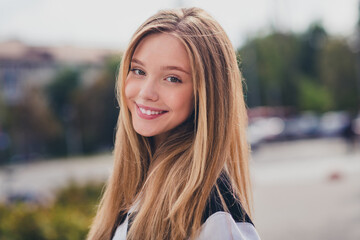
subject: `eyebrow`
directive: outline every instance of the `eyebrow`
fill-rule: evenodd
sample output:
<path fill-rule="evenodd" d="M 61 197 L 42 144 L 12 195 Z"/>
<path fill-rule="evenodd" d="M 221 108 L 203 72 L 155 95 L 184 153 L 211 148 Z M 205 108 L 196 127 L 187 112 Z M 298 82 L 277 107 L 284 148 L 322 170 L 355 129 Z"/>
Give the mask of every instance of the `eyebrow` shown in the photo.
<path fill-rule="evenodd" d="M 190 73 L 182 68 L 183 67 L 169 65 L 167 66 L 162 66 L 161 69 L 164 70 L 175 70 L 183 72 L 189 75 L 190 75 Z M 136 63 L 145 67 L 145 64 L 141 61 L 135 58 L 132 58 L 131 62 L 132 62 Z"/>

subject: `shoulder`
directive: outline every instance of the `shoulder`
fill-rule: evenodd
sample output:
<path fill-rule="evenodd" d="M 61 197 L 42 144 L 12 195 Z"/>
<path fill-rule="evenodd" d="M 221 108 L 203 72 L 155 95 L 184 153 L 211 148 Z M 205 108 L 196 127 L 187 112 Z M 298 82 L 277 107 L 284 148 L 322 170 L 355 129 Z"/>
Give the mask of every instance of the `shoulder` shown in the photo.
<path fill-rule="evenodd" d="M 230 213 L 219 211 L 210 216 L 202 226 L 199 234 L 196 240 L 209 240 L 207 239 L 216 240 L 228 240 L 232 239 L 245 240 L 261 240 L 255 228 L 251 223 L 247 222 L 235 222 Z"/>
<path fill-rule="evenodd" d="M 217 184 L 219 190 L 218 192 L 215 187 L 211 192 L 203 216 L 203 223 L 201 227 L 199 236 L 196 240 L 208 239 L 219 240 L 233 239 L 250 240 L 256 240 L 260 239 L 252 221 L 242 206 L 239 200 L 232 192 L 230 182 L 226 175 L 222 174 L 220 178 L 218 179 Z M 227 209 L 226 211 L 221 203 L 221 199 L 219 195 L 220 193 L 224 201 Z"/>
<path fill-rule="evenodd" d="M 252 221 L 242 206 L 240 201 L 233 193 L 230 181 L 225 174 L 221 174 L 217 181 L 217 184 L 219 191 L 217 191 L 216 187 L 213 188 L 208 199 L 206 207 L 204 212 L 202 221 L 205 222 L 209 217 L 218 212 L 226 212 L 222 204 L 221 197 L 224 201 L 229 213 L 236 222 L 247 222 L 253 225 Z M 218 196 L 220 191 L 221 196 L 222 197 Z"/>

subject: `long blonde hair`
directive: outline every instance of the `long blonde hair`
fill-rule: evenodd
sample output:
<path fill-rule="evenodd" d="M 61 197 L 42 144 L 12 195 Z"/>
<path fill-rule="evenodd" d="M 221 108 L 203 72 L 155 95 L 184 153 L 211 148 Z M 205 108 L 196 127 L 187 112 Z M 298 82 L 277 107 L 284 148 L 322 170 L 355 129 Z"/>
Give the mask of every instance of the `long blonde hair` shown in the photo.
<path fill-rule="evenodd" d="M 221 26 L 203 10 L 198 8 L 185 8 L 161 11 L 150 18 L 137 30 L 123 56 L 116 87 L 120 111 L 117 126 L 114 155 L 115 159 L 113 172 L 109 179 L 87 239 L 109 239 L 114 229 L 117 219 L 124 217 L 137 198 L 139 201 L 138 210 L 127 236 L 128 239 L 182 239 L 195 237 L 202 223 L 202 217 L 210 192 L 216 187 L 216 181 L 222 172 L 226 173 L 231 183 L 233 193 L 241 203 L 247 214 L 251 216 L 252 195 L 248 165 L 249 148 L 246 138 L 247 116 L 242 87 L 242 78 L 238 68 L 236 55 L 230 41 Z M 152 138 L 142 136 L 136 133 L 132 125 L 130 113 L 125 102 L 124 87 L 132 56 L 139 42 L 150 34 L 160 34 L 162 33 L 171 34 L 179 39 L 184 45 L 188 53 L 192 72 L 195 100 L 194 112 L 184 123 L 172 130 L 168 138 L 156 149 L 152 149 Z"/>

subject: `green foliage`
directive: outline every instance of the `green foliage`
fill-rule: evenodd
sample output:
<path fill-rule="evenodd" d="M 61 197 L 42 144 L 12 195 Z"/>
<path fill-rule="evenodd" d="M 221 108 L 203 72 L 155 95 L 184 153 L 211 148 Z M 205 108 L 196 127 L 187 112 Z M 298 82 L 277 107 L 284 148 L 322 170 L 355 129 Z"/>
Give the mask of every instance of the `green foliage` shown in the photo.
<path fill-rule="evenodd" d="M 85 153 L 92 153 L 100 148 L 109 149 L 113 147 L 114 131 L 118 115 L 118 107 L 115 94 L 115 85 L 118 67 L 121 59 L 113 58 L 109 58 L 106 62 L 103 73 L 98 77 L 94 84 L 78 93 L 74 106 L 77 110 L 77 115 L 74 120 L 76 127 L 80 130 L 83 137 L 83 149 Z"/>
<path fill-rule="evenodd" d="M 321 85 L 317 83 L 312 79 L 304 77 L 298 79 L 299 87 L 299 106 L 300 110 L 313 110 L 319 112 L 324 112 L 330 110 L 333 105 L 333 100 L 330 93 L 326 87 Z"/>
<path fill-rule="evenodd" d="M 335 100 L 332 109 L 337 110 L 357 110 L 359 106 L 360 90 L 357 83 L 356 68 L 356 57 L 354 53 L 350 51 L 350 50 L 344 39 L 334 39 L 325 43 L 324 50 L 320 55 L 319 64 L 319 74 L 322 84 L 326 86 L 330 91 L 333 98 Z"/>
<path fill-rule="evenodd" d="M 18 161 L 11 156 L 20 156 L 21 161 L 25 161 L 32 156 L 44 156 L 48 158 L 60 156 L 112 150 L 114 134 L 118 113 L 118 107 L 115 95 L 115 83 L 120 60 L 119 55 L 105 59 L 103 65 L 77 66 L 73 68 L 60 68 L 48 85 L 42 88 L 24 88 L 21 100 L 15 104 L 9 105 L 4 104 L 0 95 L 0 129 L 5 129 L 11 139 L 12 146 L 0 152 L 0 164 Z M 96 78 L 89 82 L 86 78 L 90 74 Z"/>
<path fill-rule="evenodd" d="M 313 81 L 314 80 L 318 79 L 319 73 L 319 56 L 323 49 L 325 43 L 328 38 L 328 36 L 325 30 L 320 23 L 316 22 L 311 24 L 309 28 L 303 35 L 299 37 L 301 45 L 301 51 L 298 57 L 300 61 L 300 69 L 303 74 L 314 77 Z"/>
<path fill-rule="evenodd" d="M 7 110 L 5 105 L 3 101 L 3 98 L 1 90 L 0 93 L 0 132 L 4 126 L 3 126 L 5 122 L 6 111 Z"/>
<path fill-rule="evenodd" d="M 75 91 L 79 85 L 79 78 L 80 72 L 76 69 L 64 69 L 59 72 L 55 78 L 49 85 L 46 90 L 48 95 L 49 101 L 54 111 L 61 119 L 68 106 L 72 104 L 72 100 L 74 96 Z"/>
<path fill-rule="evenodd" d="M 42 232 L 41 222 L 42 214 L 36 212 L 36 208 L 30 208 L 22 204 L 8 207 L 3 205 L 0 206 L 0 235 L 1 239 L 8 240 L 20 240 L 24 239 L 31 240 L 37 240 L 46 239 Z"/>
<path fill-rule="evenodd" d="M 299 40 L 293 35 L 279 33 L 275 33 L 266 37 L 255 39 L 246 44 L 240 51 L 243 61 L 243 73 L 248 85 L 249 96 L 248 106 L 251 107 L 262 105 L 278 106 L 281 105 L 296 105 L 296 93 L 294 96 L 294 89 L 296 89 L 296 83 L 294 77 L 298 70 L 298 59 L 300 48 Z"/>
<path fill-rule="evenodd" d="M 9 115 L 8 109 L 5 104 L 4 104 L 2 95 L 0 89 L 0 139 L 1 137 L 5 138 L 5 136 L 7 136 L 9 122 L 8 121 L 8 113 Z M 7 143 L 3 142 L 2 144 L 0 141 L 0 165 L 4 163 L 9 157 L 10 155 L 10 151 L 9 146 L 10 148 L 10 144 L 9 142 Z M 1 142 L 1 138 L 0 140 Z"/>
<path fill-rule="evenodd" d="M 0 240 L 40 240 L 44 239 L 51 240 L 67 240 L 85 239 L 87 233 L 93 217 L 94 217 L 96 209 L 96 203 L 98 202 L 103 184 L 89 184 L 85 186 L 80 186 L 72 183 L 70 186 L 58 192 L 55 202 L 51 207 L 47 207 L 34 205 L 19 204 L 11 205 L 0 205 Z"/>
<path fill-rule="evenodd" d="M 356 82 L 356 56 L 344 39 L 330 37 L 320 23 L 313 23 L 306 32 L 300 35 L 279 33 L 273 33 L 264 37 L 255 38 L 247 42 L 239 51 L 242 58 L 241 69 L 247 84 L 247 103 L 248 107 L 263 106 L 291 106 L 299 110 L 312 110 L 320 112 L 327 110 L 357 110 L 360 97 L 360 88 Z"/>
<path fill-rule="evenodd" d="M 48 146 L 49 152 L 56 156 L 60 155 L 64 155 L 71 150 L 66 148 L 76 145 L 74 144 L 67 144 L 66 139 L 66 132 L 69 128 L 69 121 L 71 121 L 73 117 L 74 111 L 73 106 L 75 97 L 79 88 L 80 82 L 80 69 L 76 68 L 65 68 L 59 70 L 55 77 L 51 82 L 45 89 L 45 90 L 51 111 L 56 117 L 59 124 L 59 134 L 54 138 L 48 141 Z M 70 135 L 69 139 L 74 139 L 74 137 Z M 68 133 L 72 133 L 70 130 Z"/>
<path fill-rule="evenodd" d="M 74 183 L 71 183 L 67 188 L 59 192 L 58 191 L 57 197 L 55 203 L 56 206 L 64 207 L 67 206 L 71 206 L 79 208 L 85 210 L 91 208 L 99 199 L 99 192 L 104 184 L 89 184 L 84 186 L 80 186 Z"/>
<path fill-rule="evenodd" d="M 61 134 L 61 129 L 58 121 L 54 115 L 50 110 L 49 106 L 43 91 L 39 88 L 28 88 L 24 90 L 22 98 L 17 105 L 9 105 L 6 109 L 6 115 L 4 116 L 4 121 L 6 124 L 6 130 L 11 137 L 11 142 L 10 149 L 7 149 L 7 156 L 19 152 L 20 148 L 23 151 L 22 154 L 27 155 L 33 152 L 44 154 L 48 149 L 49 145 L 57 136 Z M 8 157 L 0 158 L 0 164 L 8 163 Z"/>

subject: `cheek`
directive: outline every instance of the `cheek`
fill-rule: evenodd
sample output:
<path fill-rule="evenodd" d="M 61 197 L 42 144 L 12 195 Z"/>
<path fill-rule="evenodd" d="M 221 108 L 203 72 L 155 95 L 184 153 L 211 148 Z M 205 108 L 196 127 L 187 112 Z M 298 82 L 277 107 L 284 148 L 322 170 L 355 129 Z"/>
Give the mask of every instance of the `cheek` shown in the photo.
<path fill-rule="evenodd" d="M 131 99 L 136 96 L 137 89 L 136 88 L 136 84 L 134 84 L 134 82 L 130 80 L 126 80 L 125 87 L 125 96 L 127 100 Z"/>
<path fill-rule="evenodd" d="M 175 110 L 183 112 L 185 114 L 187 114 L 192 111 L 194 104 L 192 89 L 190 90 L 192 91 L 183 91 L 176 94 L 171 94 L 168 99 L 171 99 L 172 107 Z"/>
<path fill-rule="evenodd" d="M 132 100 L 136 95 L 137 90 L 136 89 L 136 85 L 130 80 L 126 80 L 125 87 L 125 97 L 127 106 L 131 112 L 132 106 Z"/>

